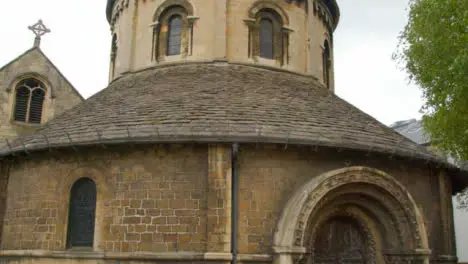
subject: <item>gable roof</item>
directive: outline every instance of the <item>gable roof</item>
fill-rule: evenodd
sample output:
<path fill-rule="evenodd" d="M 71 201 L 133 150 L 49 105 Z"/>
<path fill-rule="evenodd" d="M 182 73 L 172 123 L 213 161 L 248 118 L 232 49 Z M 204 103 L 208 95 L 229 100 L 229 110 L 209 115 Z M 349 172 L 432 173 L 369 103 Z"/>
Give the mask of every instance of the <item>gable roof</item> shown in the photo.
<path fill-rule="evenodd" d="M 0 68 L 0 72 L 6 69 L 14 63 L 20 60 L 30 53 L 36 51 L 46 60 L 46 62 L 50 64 L 57 72 L 60 76 L 72 89 L 72 91 L 78 95 L 83 102 L 85 99 L 79 92 L 72 84 L 55 65 L 45 54 L 39 47 L 32 47 L 21 54 L 11 61 L 6 64 Z"/>

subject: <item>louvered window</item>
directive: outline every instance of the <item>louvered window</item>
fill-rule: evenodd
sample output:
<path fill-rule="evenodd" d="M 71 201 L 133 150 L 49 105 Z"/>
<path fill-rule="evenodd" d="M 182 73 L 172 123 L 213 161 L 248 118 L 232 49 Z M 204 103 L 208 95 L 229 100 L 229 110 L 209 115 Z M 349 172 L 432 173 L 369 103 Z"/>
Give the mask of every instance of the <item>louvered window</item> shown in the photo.
<path fill-rule="evenodd" d="M 26 122 L 27 113 L 30 94 L 30 90 L 28 88 L 24 87 L 19 87 L 16 92 L 16 102 L 14 115 L 14 119 L 17 121 Z"/>
<path fill-rule="evenodd" d="M 273 44 L 274 46 L 273 37 L 273 24 L 271 20 L 267 19 L 262 19 L 260 23 L 260 57 L 269 59 L 273 59 Z"/>
<path fill-rule="evenodd" d="M 25 79 L 18 84 L 16 88 L 16 96 L 14 114 L 14 119 L 15 121 L 31 123 L 40 124 L 42 120 L 43 105 L 45 97 L 45 89 L 43 84 L 39 81 L 35 79 Z"/>
<path fill-rule="evenodd" d="M 83 178 L 75 182 L 71 190 L 70 199 L 70 206 L 69 211 L 67 244 L 68 248 L 75 247 L 92 247 L 93 245 L 95 225 L 96 197 L 97 196 L 96 189 L 96 184 L 91 179 Z"/>
<path fill-rule="evenodd" d="M 182 27 L 183 26 L 182 21 L 182 17 L 179 15 L 174 15 L 174 16 L 170 18 L 168 27 L 167 50 L 167 54 L 168 56 L 175 55 L 179 55 L 181 52 Z"/>
<path fill-rule="evenodd" d="M 29 122 L 31 123 L 35 123 L 40 124 L 41 122 L 42 117 L 42 113 L 44 98 L 45 95 L 44 90 L 40 89 L 36 89 L 32 91 L 31 101 L 30 101 Z"/>

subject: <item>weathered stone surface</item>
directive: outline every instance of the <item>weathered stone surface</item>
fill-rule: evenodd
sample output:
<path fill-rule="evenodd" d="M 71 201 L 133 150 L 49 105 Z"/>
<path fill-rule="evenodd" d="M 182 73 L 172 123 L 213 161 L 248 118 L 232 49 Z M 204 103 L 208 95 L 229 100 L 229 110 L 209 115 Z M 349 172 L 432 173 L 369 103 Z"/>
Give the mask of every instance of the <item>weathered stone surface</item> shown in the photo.
<path fill-rule="evenodd" d="M 139 145 L 135 147 L 119 146 L 104 149 L 94 148 L 46 153 L 13 163 L 9 175 L 5 220 L 3 227 L 2 250 L 32 250 L 61 251 L 65 250 L 69 188 L 79 177 L 91 177 L 98 185 L 98 197 L 95 240 L 95 250 L 113 252 L 222 252 L 229 253 L 231 240 L 230 227 L 231 200 L 230 185 L 231 160 L 230 145 Z M 368 156 L 348 151 L 339 152 L 328 148 L 290 147 L 286 149 L 281 145 L 255 145 L 241 144 L 239 155 L 239 253 L 251 256 L 267 255 L 272 259 L 273 236 L 280 215 L 287 201 L 300 187 L 311 179 L 326 172 L 349 166 L 366 166 L 384 171 L 399 181 L 410 193 L 423 214 L 433 256 L 453 254 L 453 248 L 447 248 L 442 238 L 453 240 L 453 234 L 445 234 L 441 223 L 439 177 L 438 170 L 421 163 L 407 162 L 377 155 Z M 268 263 L 262 257 L 255 263 Z M 150 198 L 153 193 L 160 193 L 154 198 Z"/>
<path fill-rule="evenodd" d="M 81 177 L 90 178 L 97 183 L 98 199 L 96 217 L 95 246 L 96 250 L 107 250 L 121 252 L 156 250 L 153 246 L 154 241 L 164 246 L 164 251 L 201 251 L 205 248 L 206 218 L 206 207 L 193 205 L 205 204 L 206 200 L 207 148 L 202 146 L 171 146 L 166 148 L 162 145 L 121 151 L 106 151 L 94 149 L 81 153 L 62 155 L 46 154 L 47 158 L 27 159 L 12 167 L 8 187 L 8 195 L 1 248 L 5 250 L 34 249 L 53 250 L 64 250 L 66 243 L 68 203 L 70 186 Z M 166 197 L 151 198 L 150 193 L 166 192 Z M 182 191 L 189 193 L 186 197 L 176 197 L 176 193 Z M 2 191 L 0 199 L 4 196 Z"/>

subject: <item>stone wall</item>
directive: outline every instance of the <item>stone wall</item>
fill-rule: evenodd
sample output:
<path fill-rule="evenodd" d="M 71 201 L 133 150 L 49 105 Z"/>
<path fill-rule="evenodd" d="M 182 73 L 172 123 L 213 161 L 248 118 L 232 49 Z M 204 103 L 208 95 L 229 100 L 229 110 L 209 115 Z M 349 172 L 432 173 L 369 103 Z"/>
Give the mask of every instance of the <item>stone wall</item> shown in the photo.
<path fill-rule="evenodd" d="M 0 163 L 0 246 L 2 242 L 3 221 L 5 212 L 5 207 L 7 195 L 8 174 L 8 165 L 3 163 Z"/>
<path fill-rule="evenodd" d="M 95 250 L 125 252 L 143 251 L 160 252 L 191 251 L 203 251 L 206 246 L 206 195 L 207 151 L 206 147 L 173 147 L 163 147 L 128 150 L 128 153 L 114 152 L 87 152 L 61 157 L 56 156 L 48 158 L 36 156 L 34 160 L 22 162 L 12 167 L 8 189 L 7 211 L 5 217 L 3 240 L 1 246 L 2 250 L 37 249 L 52 251 L 65 249 L 69 198 L 69 191 L 73 183 L 81 177 L 89 177 L 96 182 L 98 190 L 96 216 Z"/>
<path fill-rule="evenodd" d="M 403 184 L 409 191 L 424 214 L 430 245 L 434 256 L 452 254 L 451 250 L 444 251 L 444 243 L 441 239 L 443 231 L 441 223 L 440 201 L 438 185 L 438 175 L 427 166 L 410 163 L 395 158 L 381 157 L 375 155 L 365 156 L 359 153 L 332 150 L 308 148 L 299 148 L 289 147 L 285 151 L 284 146 L 274 146 L 268 147 L 242 146 L 239 156 L 240 194 L 240 225 L 239 238 L 240 252 L 249 254 L 272 253 L 273 235 L 280 215 L 289 198 L 302 186 L 312 178 L 329 171 L 338 169 L 348 166 L 365 166 L 379 169 L 391 175 Z"/>
<path fill-rule="evenodd" d="M 21 123 L 13 121 L 13 114 L 15 102 L 15 87 L 17 82 L 28 76 L 36 78 L 45 84 L 47 90 L 46 97 L 44 102 L 42 123 L 45 123 L 51 119 L 78 104 L 83 100 L 72 86 L 51 63 L 39 49 L 32 49 L 24 54 L 0 71 L 0 140 L 7 138 L 13 138 L 24 133 L 28 133 L 35 130 L 40 126 Z"/>
<path fill-rule="evenodd" d="M 0 256 L 10 256 L 10 250 L 41 250 L 57 252 L 56 257 L 73 259 L 78 257 L 65 250 L 69 196 L 69 191 L 73 183 L 81 177 L 89 177 L 97 183 L 98 193 L 94 255 L 84 255 L 110 264 L 109 259 L 142 261 L 141 256 L 159 260 L 181 258 L 186 261 L 229 260 L 231 240 L 231 154 L 229 145 L 163 145 L 147 146 L 127 146 L 83 149 L 34 154 L 33 158 L 26 158 L 11 167 L 6 214 Z M 424 163 L 409 162 L 396 158 L 323 148 L 285 146 L 281 145 L 241 145 L 239 155 L 239 178 L 240 182 L 238 236 L 241 263 L 271 263 L 273 257 L 272 244 L 278 221 L 286 203 L 306 182 L 323 173 L 349 166 L 367 166 L 383 171 L 395 178 L 410 192 L 424 217 L 434 260 L 441 255 L 451 255 L 453 250 L 444 245 L 455 238 L 442 219 L 439 174 Z M 131 252 L 147 252 L 140 256 Z M 186 252 L 199 252 L 190 255 Z M 163 254 L 180 253 L 175 255 Z"/>

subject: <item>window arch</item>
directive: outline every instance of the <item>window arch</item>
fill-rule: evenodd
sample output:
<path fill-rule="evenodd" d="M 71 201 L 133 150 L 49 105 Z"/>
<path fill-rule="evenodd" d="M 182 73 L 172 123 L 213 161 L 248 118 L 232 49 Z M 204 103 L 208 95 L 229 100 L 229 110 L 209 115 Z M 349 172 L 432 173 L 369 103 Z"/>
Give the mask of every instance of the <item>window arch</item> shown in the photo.
<path fill-rule="evenodd" d="M 178 55 L 184 57 L 191 55 L 193 47 L 193 24 L 198 18 L 193 16 L 193 8 L 187 0 L 168 0 L 159 7 L 154 16 L 153 31 L 153 58 L 157 61 L 163 61 L 166 56 L 173 56 Z"/>
<path fill-rule="evenodd" d="M 286 27 L 288 20 L 285 14 L 280 7 L 270 2 L 262 1 L 258 1 L 249 11 L 249 19 L 244 20 L 249 28 L 249 46 L 248 55 L 255 60 L 259 58 L 274 60 L 281 65 L 287 64 L 289 55 L 288 52 L 290 29 Z"/>
<path fill-rule="evenodd" d="M 331 53 L 329 44 L 328 40 L 325 40 L 324 44 L 323 53 L 322 58 L 323 56 L 323 76 L 324 84 L 329 88 L 330 88 L 331 74 Z"/>
<path fill-rule="evenodd" d="M 45 85 L 40 81 L 34 78 L 30 78 L 19 81 L 15 88 L 15 104 L 13 117 L 15 121 L 36 124 L 40 124 L 42 120 L 44 99 L 45 101 L 46 90 Z"/>
<path fill-rule="evenodd" d="M 82 178 L 75 182 L 71 188 L 69 210 L 67 241 L 67 248 L 78 247 L 92 247 L 93 245 L 95 225 L 96 198 L 97 195 L 96 184 L 90 178 Z"/>

